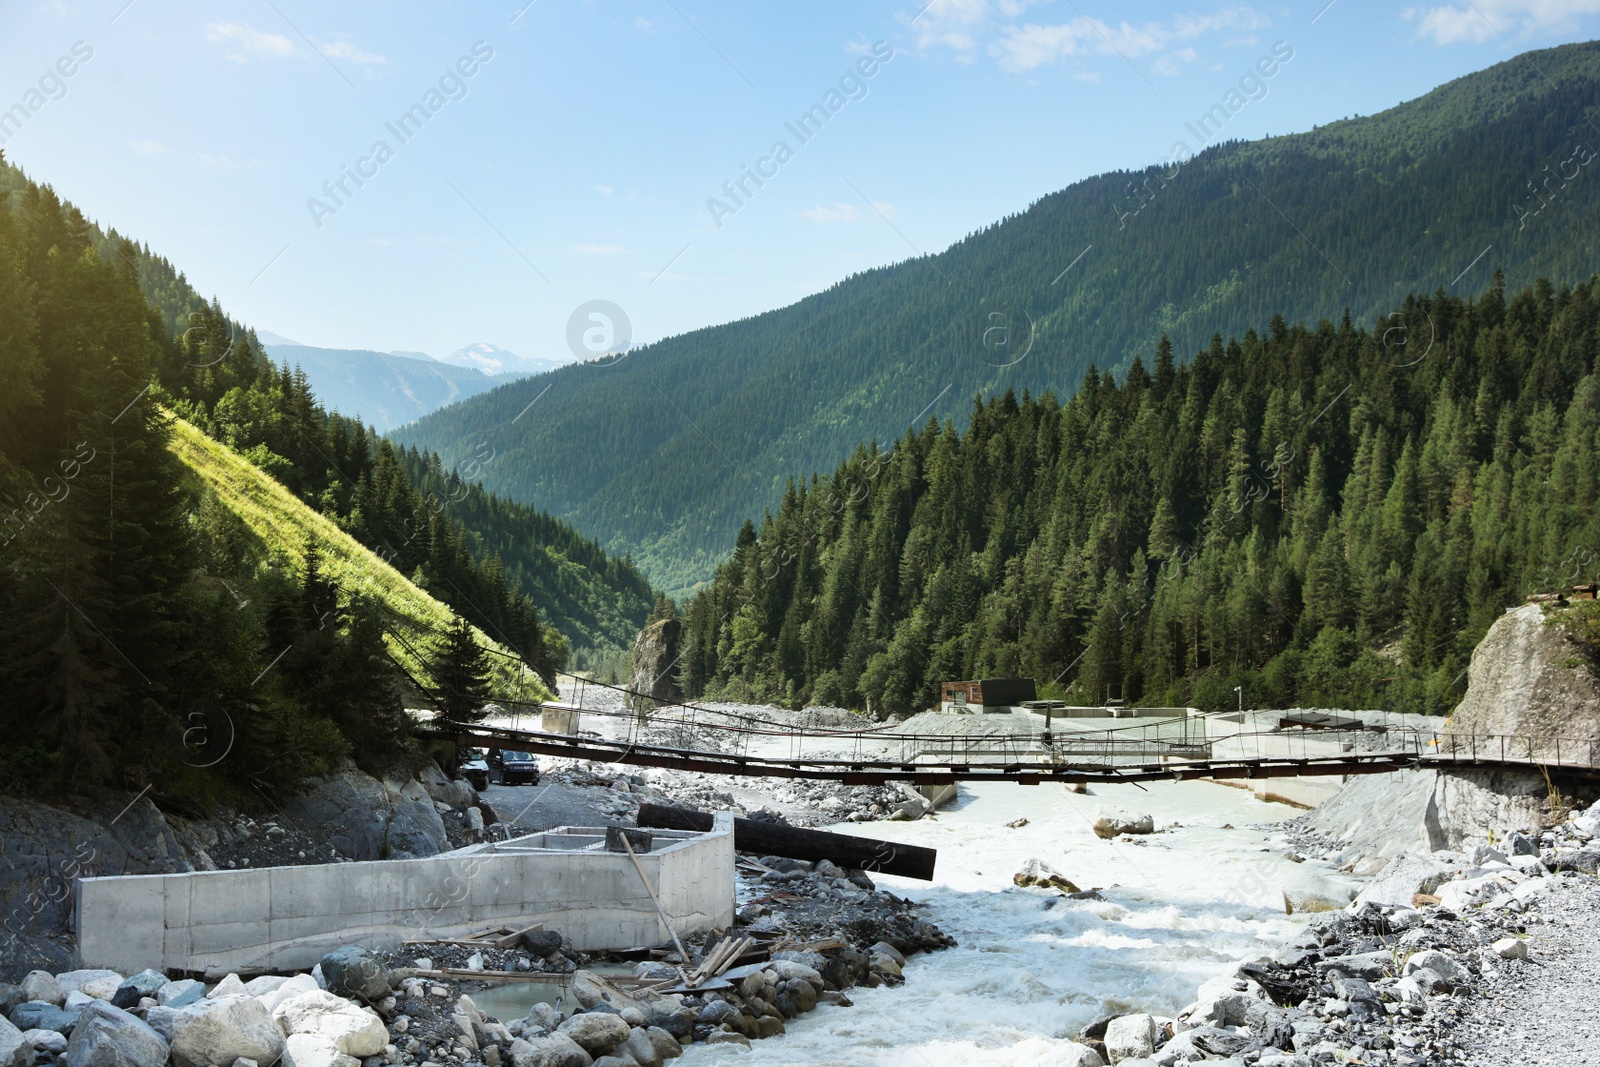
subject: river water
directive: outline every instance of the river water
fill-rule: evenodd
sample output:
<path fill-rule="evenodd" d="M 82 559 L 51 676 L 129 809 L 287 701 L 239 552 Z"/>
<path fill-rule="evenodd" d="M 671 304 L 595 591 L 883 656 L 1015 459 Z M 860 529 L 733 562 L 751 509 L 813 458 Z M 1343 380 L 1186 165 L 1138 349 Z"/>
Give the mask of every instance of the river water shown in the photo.
<path fill-rule="evenodd" d="M 904 987 L 850 990 L 853 1008 L 825 1006 L 792 1022 L 786 1035 L 756 1042 L 752 1053 L 729 1046 L 690 1045 L 682 1064 L 697 1065 L 744 1059 L 766 1065 L 888 1065 L 892 1067 L 1049 1067 L 1083 1024 L 1107 1013 L 1138 1009 L 1171 1016 L 1192 1000 L 1201 981 L 1230 973 L 1241 960 L 1272 952 L 1310 917 L 1285 914 L 1283 888 L 1356 886 L 1317 860 L 1299 864 L 1286 859 L 1270 824 L 1299 814 L 1294 808 L 1259 800 L 1247 791 L 1198 781 L 1094 786 L 1090 796 L 1070 794 L 1058 785 L 963 784 L 961 798 L 932 819 L 911 823 L 845 824 L 832 829 L 938 848 L 937 880 L 931 883 L 881 876 L 880 885 L 927 905 L 920 913 L 960 941 L 957 948 L 910 958 Z M 1048 891 L 1015 889 L 1011 875 L 1036 856 L 1084 888 L 1100 887 L 1104 901 L 1067 901 Z M 1159 832 L 1146 838 L 1103 842 L 1091 832 L 1091 812 L 1102 802 L 1153 815 Z M 1022 816 L 1031 822 L 1012 830 L 1005 824 Z"/>

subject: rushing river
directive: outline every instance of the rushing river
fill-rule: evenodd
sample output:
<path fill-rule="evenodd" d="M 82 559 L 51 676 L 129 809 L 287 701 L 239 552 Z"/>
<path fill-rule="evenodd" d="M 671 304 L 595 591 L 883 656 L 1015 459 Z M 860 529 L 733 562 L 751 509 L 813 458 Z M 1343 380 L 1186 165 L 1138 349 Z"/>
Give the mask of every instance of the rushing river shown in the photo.
<path fill-rule="evenodd" d="M 852 989 L 853 1008 L 824 1007 L 791 1022 L 788 1034 L 756 1043 L 752 1054 L 732 1047 L 690 1046 L 681 1064 L 697 1065 L 752 1057 L 761 1064 L 933 1067 L 1049 1066 L 1079 1027 L 1111 1011 L 1141 1009 L 1171 1016 L 1192 1000 L 1201 981 L 1231 972 L 1239 961 L 1276 950 L 1308 917 L 1284 914 L 1283 888 L 1319 883 L 1355 886 L 1317 861 L 1295 864 L 1274 848 L 1271 830 L 1251 827 L 1293 817 L 1296 809 L 1258 800 L 1246 791 L 1197 781 L 1092 787 L 1093 796 L 1069 794 L 1059 786 L 1024 787 L 1008 783 L 963 784 L 960 800 L 933 819 L 912 823 L 845 824 L 837 830 L 938 848 L 937 880 L 931 884 L 884 876 L 879 884 L 926 905 L 921 914 L 958 939 L 959 947 L 910 959 L 903 988 Z M 1011 887 L 1012 874 L 1036 856 L 1084 888 L 1101 887 L 1104 901 L 1050 901 L 1055 894 Z M 1091 831 L 1090 813 L 1102 802 L 1153 814 L 1159 832 L 1139 842 L 1098 840 Z M 1005 824 L 1022 816 L 1029 825 L 1011 830 Z"/>

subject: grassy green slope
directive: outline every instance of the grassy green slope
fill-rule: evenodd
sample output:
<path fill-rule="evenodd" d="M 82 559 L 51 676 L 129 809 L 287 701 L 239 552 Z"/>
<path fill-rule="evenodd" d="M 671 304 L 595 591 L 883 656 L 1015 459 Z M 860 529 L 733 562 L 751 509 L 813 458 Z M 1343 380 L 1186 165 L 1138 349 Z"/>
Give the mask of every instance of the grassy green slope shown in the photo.
<path fill-rule="evenodd" d="M 395 615 L 414 621 L 417 625 L 398 624 L 410 649 L 421 649 L 433 633 L 443 630 L 451 620 L 451 609 L 416 586 L 379 557 L 230 448 L 210 438 L 183 419 L 174 419 L 172 450 L 196 479 L 239 519 L 256 539 L 261 559 L 284 558 L 297 566 L 303 564 L 303 546 L 309 536 L 318 546 L 326 573 L 345 591 L 380 602 Z M 516 670 L 509 652 L 482 631 L 475 631 L 478 641 L 495 652 L 497 690 L 501 695 L 530 700 L 550 699 L 551 695 L 536 676 Z M 421 675 L 421 666 L 402 642 L 390 637 L 391 652 L 414 675 Z"/>

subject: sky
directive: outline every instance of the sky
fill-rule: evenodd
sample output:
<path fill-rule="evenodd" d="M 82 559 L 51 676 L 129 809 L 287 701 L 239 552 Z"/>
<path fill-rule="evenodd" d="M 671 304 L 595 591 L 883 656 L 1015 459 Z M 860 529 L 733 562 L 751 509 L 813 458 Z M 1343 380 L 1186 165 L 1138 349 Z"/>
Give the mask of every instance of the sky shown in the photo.
<path fill-rule="evenodd" d="M 1187 125 L 1274 57 L 1273 76 L 1252 81 L 1224 136 L 1257 139 L 1382 110 L 1526 50 L 1600 37 L 1600 0 L 1317 1 L 1301 4 L 1113 4 L 1103 0 L 494 0 L 395 3 L 276 0 L 0 2 L 0 141 L 5 157 L 101 222 L 149 245 L 240 321 L 311 345 L 444 354 L 482 340 L 534 358 L 564 361 L 752 315 L 793 302 L 867 269 L 935 251 L 1087 176 L 1171 159 L 1178 142 L 1201 147 Z"/>

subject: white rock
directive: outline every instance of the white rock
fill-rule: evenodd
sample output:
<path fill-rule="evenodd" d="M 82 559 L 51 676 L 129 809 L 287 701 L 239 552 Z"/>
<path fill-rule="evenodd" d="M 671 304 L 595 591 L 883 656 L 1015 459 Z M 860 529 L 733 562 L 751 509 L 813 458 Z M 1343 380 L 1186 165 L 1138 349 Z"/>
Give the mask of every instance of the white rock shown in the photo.
<path fill-rule="evenodd" d="M 1256 999 L 1246 993 L 1230 990 L 1203 997 L 1180 1014 L 1174 1029 L 1183 1030 L 1204 1026 L 1222 1027 L 1244 1025 L 1250 1004 Z"/>
<path fill-rule="evenodd" d="M 23 1032 L 23 1037 L 32 1047 L 36 1051 L 45 1051 L 58 1054 L 65 1051 L 67 1044 L 67 1038 L 57 1031 L 40 1029 L 31 1029 Z"/>
<path fill-rule="evenodd" d="M 243 992 L 247 995 L 254 997 L 259 997 L 276 990 L 290 980 L 285 976 L 272 976 L 268 975 L 255 978 L 248 982 L 244 983 Z"/>
<path fill-rule="evenodd" d="M 100 999 L 79 990 L 70 990 L 66 995 L 63 1005 L 64 1009 L 70 1011 L 80 1011 Z"/>
<path fill-rule="evenodd" d="M 353 1057 L 340 1053 L 328 1039 L 316 1034 L 293 1034 L 286 1038 L 281 1067 L 361 1067 L 360 1061 Z"/>
<path fill-rule="evenodd" d="M 229 973 L 206 994 L 207 998 L 217 998 L 230 996 L 249 995 L 244 983 L 237 974 Z"/>
<path fill-rule="evenodd" d="M 592 1055 L 599 1055 L 608 1053 L 627 1040 L 631 1032 L 628 1026 L 619 1016 L 606 1013 L 585 1013 L 573 1016 L 561 1024 L 557 1032 L 566 1035 Z"/>
<path fill-rule="evenodd" d="M 1149 834 L 1154 832 L 1154 819 L 1150 814 L 1134 813 L 1115 807 L 1103 805 L 1095 808 L 1092 817 L 1092 826 L 1096 835 L 1104 839 L 1114 838 L 1120 834 Z"/>
<path fill-rule="evenodd" d="M 1495 863 L 1504 864 L 1508 863 L 1508 856 L 1502 851 L 1486 844 L 1478 844 L 1473 847 L 1468 854 L 1469 862 L 1474 866 L 1483 866 L 1489 863 Z"/>
<path fill-rule="evenodd" d="M 34 970 L 24 977 L 20 985 L 28 1000 L 44 1002 L 59 1006 L 64 1002 L 65 992 L 51 973 L 41 970 Z"/>
<path fill-rule="evenodd" d="M 593 1061 L 587 1051 L 564 1033 L 555 1033 L 546 1036 L 518 1040 L 512 1043 L 510 1050 L 513 1067 L 587 1067 Z"/>
<path fill-rule="evenodd" d="M 87 969 L 66 972 L 56 976 L 57 983 L 62 991 L 67 994 L 77 991 L 95 999 L 109 1001 L 124 980 L 123 976 L 112 970 L 100 969 Z"/>
<path fill-rule="evenodd" d="M 1431 894 L 1461 867 L 1446 856 L 1408 853 L 1396 857 L 1355 897 L 1354 905 L 1359 906 L 1369 901 L 1387 905 L 1412 907 L 1414 896 L 1420 893 Z"/>
<path fill-rule="evenodd" d="M 1051 1050 L 1047 1060 L 1042 1061 L 1041 1067 L 1105 1067 L 1105 1061 L 1094 1049 L 1086 1045 L 1072 1042 Z"/>
<path fill-rule="evenodd" d="M 1124 1060 L 1139 1057 L 1147 1057 L 1154 1051 L 1156 1034 L 1155 1022 L 1152 1016 L 1142 1013 L 1135 1013 L 1112 1020 L 1107 1028 L 1104 1040 L 1111 1064 L 1115 1065 Z"/>
<path fill-rule="evenodd" d="M 270 1012 L 254 996 L 238 995 L 203 1000 L 176 1010 L 171 1020 L 171 1058 L 176 1067 L 229 1067 L 237 1058 L 248 1058 L 259 1064 L 274 1064 L 283 1053 L 284 1037 Z"/>
<path fill-rule="evenodd" d="M 204 983 L 190 979 L 182 979 L 168 983 L 156 991 L 155 999 L 159 1005 L 168 1006 L 181 1000 L 187 1003 L 204 995 Z"/>
<path fill-rule="evenodd" d="M 290 1036 L 308 1034 L 324 1038 L 338 1053 L 360 1058 L 380 1054 L 388 1040 L 387 1030 L 381 1019 L 371 1011 L 326 991 L 318 990 L 300 994 L 280 1004 L 271 1012 L 283 1033 Z"/>
<path fill-rule="evenodd" d="M 1502 959 L 1513 960 L 1526 959 L 1528 954 L 1526 942 L 1516 937 L 1508 937 L 1495 941 L 1491 947 L 1493 952 Z"/>
<path fill-rule="evenodd" d="M 310 974 L 301 974 L 292 977 L 270 993 L 262 994 L 258 998 L 270 1013 L 275 1011 L 278 1006 L 304 993 L 319 991 L 320 988 Z"/>

